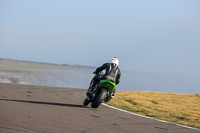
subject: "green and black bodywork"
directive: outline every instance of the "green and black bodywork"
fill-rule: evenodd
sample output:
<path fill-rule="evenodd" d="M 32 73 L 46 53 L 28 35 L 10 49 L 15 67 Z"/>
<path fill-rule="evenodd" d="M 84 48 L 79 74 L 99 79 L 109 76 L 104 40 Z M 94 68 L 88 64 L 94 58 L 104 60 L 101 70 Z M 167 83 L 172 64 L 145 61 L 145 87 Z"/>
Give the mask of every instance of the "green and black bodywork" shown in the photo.
<path fill-rule="evenodd" d="M 85 101 L 84 99 L 83 105 L 86 106 L 91 102 L 91 107 L 94 108 L 98 108 L 102 102 L 106 102 L 106 98 L 110 95 L 110 92 L 115 90 L 116 82 L 114 80 L 108 79 L 104 79 L 106 80 L 102 80 L 96 84 L 95 88 L 93 89 L 91 97 L 86 96 Z M 96 75 L 97 74 L 93 75 L 96 76 Z"/>

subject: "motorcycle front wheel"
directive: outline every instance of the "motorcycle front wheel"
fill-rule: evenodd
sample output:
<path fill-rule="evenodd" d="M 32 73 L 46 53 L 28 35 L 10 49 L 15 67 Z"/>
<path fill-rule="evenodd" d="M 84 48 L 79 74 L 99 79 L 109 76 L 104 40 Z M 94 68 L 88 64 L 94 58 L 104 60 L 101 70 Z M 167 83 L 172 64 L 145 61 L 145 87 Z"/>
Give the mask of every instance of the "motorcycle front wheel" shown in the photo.
<path fill-rule="evenodd" d="M 90 103 L 90 100 L 88 98 L 87 96 L 83 102 L 83 105 L 86 106 Z"/>

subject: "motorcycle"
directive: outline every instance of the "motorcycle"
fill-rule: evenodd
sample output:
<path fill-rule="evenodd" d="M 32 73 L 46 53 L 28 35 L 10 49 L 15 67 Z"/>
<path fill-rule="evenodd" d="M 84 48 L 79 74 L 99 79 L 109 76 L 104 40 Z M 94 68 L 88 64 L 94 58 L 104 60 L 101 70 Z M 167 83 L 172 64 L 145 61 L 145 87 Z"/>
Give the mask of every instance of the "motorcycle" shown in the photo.
<path fill-rule="evenodd" d="M 102 102 L 107 102 L 107 98 L 110 97 L 112 91 L 113 92 L 115 90 L 116 82 L 114 80 L 108 79 L 104 79 L 106 80 L 102 80 L 95 85 L 95 87 L 91 93 L 91 95 L 90 96 L 86 96 L 85 100 L 83 101 L 83 105 L 86 106 L 91 102 L 91 107 L 94 108 L 98 108 Z M 97 74 L 93 75 L 96 76 L 96 75 Z"/>

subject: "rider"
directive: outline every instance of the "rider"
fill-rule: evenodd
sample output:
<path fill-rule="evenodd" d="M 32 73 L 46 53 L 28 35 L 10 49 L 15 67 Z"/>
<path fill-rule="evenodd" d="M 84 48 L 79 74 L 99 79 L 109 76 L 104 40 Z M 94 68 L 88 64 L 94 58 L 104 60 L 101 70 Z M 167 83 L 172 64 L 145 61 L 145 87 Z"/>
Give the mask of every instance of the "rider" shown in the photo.
<path fill-rule="evenodd" d="M 110 79 L 115 81 L 117 85 L 118 83 L 119 85 L 121 74 L 119 67 L 118 69 L 119 61 L 116 57 L 113 57 L 110 61 L 110 63 L 106 63 L 101 66 L 97 68 L 95 72 L 93 72 L 93 74 L 97 74 L 92 80 L 90 84 L 90 86 L 86 94 L 89 98 L 90 96 L 90 95 L 96 84 L 98 82 L 105 79 Z M 113 91 L 111 91 L 109 97 L 108 96 L 106 102 L 110 101 L 114 96 L 115 90 Z M 105 70 L 105 74 L 101 75 L 99 75 L 99 72 L 103 71 L 104 70 Z"/>

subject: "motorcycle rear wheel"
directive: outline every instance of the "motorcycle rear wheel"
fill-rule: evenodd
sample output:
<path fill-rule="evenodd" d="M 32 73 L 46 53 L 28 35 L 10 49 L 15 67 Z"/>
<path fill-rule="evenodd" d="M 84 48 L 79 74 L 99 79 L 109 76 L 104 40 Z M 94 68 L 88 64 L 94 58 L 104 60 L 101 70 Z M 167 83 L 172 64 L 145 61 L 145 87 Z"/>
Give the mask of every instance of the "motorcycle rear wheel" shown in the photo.
<path fill-rule="evenodd" d="M 91 103 L 91 107 L 94 108 L 98 108 L 102 102 L 105 98 L 107 94 L 107 90 L 103 88 L 102 88 L 99 93 L 98 96 L 97 95 L 95 99 L 92 99 Z"/>

